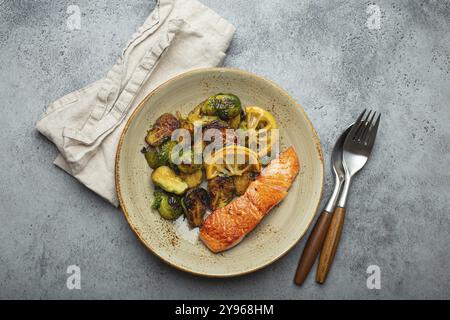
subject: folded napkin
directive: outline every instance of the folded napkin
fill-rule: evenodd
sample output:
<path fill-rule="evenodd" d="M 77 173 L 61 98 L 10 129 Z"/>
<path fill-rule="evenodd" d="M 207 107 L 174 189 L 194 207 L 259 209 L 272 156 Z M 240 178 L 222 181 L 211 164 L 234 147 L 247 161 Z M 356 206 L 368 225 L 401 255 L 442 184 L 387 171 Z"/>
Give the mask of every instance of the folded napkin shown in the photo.
<path fill-rule="evenodd" d="M 54 163 L 114 205 L 118 207 L 118 200 L 115 189 L 114 171 L 116 150 L 120 136 L 128 118 L 141 100 L 157 86 L 176 75 L 195 68 L 219 66 L 222 62 L 235 30 L 233 26 L 210 9 L 195 0 L 158 0 L 154 10 L 128 43 L 117 62 L 104 78 L 61 98 L 50 104 L 45 113 L 37 124 L 37 130 L 54 143 L 60 152 Z"/>

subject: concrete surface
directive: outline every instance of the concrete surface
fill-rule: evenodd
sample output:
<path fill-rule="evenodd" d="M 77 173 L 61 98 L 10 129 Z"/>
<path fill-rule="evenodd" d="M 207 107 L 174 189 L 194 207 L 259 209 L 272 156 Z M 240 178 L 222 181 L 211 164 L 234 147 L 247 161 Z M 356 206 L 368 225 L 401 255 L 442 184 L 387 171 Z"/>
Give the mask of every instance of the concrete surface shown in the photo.
<path fill-rule="evenodd" d="M 356 1 L 236 0 L 202 0 L 238 27 L 225 66 L 242 68 L 270 78 L 288 90 L 303 106 L 319 133 L 328 164 L 331 147 L 339 132 L 366 106 L 383 112 L 381 128 L 373 157 L 366 168 L 357 178 L 353 186 L 343 238 L 328 282 L 323 286 L 315 285 L 312 275 L 302 288 L 294 287 L 292 279 L 304 240 L 281 260 L 255 274 L 227 280 L 212 280 L 185 274 L 166 265 L 141 245 L 120 213 L 51 163 L 57 150 L 33 129 L 35 123 L 49 102 L 104 75 L 114 62 L 124 44 L 154 7 L 152 0 L 108 1 L 66 0 L 62 1 L 0 0 L 0 147 L 2 154 L 0 165 L 0 298 L 102 298 L 235 298 L 318 299 L 450 298 L 450 218 L 448 210 L 450 206 L 450 1 L 375 1 L 381 11 L 381 29 L 368 29 L 366 8 L 373 2 Z M 66 289 L 67 267 L 75 263 L 81 267 L 81 290 Z M 366 286 L 368 265 L 379 265 L 381 272 L 381 290 L 369 290 Z M 80 30 L 69 30 L 66 23 L 68 5 L 78 5 L 82 13 Z M 329 196 L 331 181 L 328 177 L 324 195 Z"/>

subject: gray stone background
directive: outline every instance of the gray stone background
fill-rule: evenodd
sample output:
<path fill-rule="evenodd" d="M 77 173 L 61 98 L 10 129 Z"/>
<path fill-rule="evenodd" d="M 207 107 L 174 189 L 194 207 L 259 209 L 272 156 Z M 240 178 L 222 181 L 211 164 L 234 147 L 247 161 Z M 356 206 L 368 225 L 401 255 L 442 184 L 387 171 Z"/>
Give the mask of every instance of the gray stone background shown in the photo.
<path fill-rule="evenodd" d="M 114 1 L 66 0 L 62 1 L 0 0 L 0 146 L 2 153 L 0 168 L 0 298 L 68 299 L 87 298 L 182 298 L 213 298 L 340 299 L 431 298 L 448 299 L 450 291 L 450 219 L 448 209 L 450 205 L 450 1 L 375 1 L 381 10 L 381 30 L 371 30 L 366 26 L 368 1 L 225 0 L 201 0 L 238 27 L 224 66 L 241 68 L 265 76 L 283 86 L 303 106 L 319 133 L 327 162 L 325 196 L 329 196 L 331 184 L 329 162 L 330 150 L 337 136 L 364 107 L 371 107 L 383 113 L 379 135 L 372 159 L 356 180 L 353 187 L 343 236 L 334 266 L 325 285 L 318 286 L 311 275 L 302 288 L 294 286 L 292 279 L 305 239 L 281 260 L 254 274 L 226 280 L 200 278 L 173 269 L 154 256 L 136 239 L 119 210 L 113 208 L 51 163 L 57 153 L 53 145 L 35 131 L 34 125 L 50 101 L 102 77 L 114 63 L 126 41 L 152 10 L 155 2 L 146 0 Z M 81 266 L 81 290 L 68 290 L 66 269 L 71 263 Z M 368 291 L 366 268 L 372 264 L 380 265 L 382 289 Z M 78 5 L 82 13 L 80 30 L 69 30 L 66 25 L 68 5 Z"/>

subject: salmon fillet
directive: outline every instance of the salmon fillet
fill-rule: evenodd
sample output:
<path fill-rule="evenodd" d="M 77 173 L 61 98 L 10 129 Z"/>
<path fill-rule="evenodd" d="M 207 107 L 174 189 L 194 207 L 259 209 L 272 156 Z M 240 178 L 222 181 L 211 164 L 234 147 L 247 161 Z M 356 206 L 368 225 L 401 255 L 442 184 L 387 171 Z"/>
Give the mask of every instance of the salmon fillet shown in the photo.
<path fill-rule="evenodd" d="M 294 149 L 290 147 L 282 153 L 275 159 L 263 170 L 258 178 L 258 180 L 267 184 L 276 189 L 287 191 L 290 187 L 293 181 L 297 175 L 299 171 L 299 163 L 297 155 Z"/>
<path fill-rule="evenodd" d="M 259 210 L 263 215 L 269 211 L 273 207 L 279 203 L 287 195 L 287 191 L 275 188 L 268 184 L 257 179 L 257 180 L 251 183 L 247 189 L 246 194 L 249 199 Z"/>
<path fill-rule="evenodd" d="M 294 149 L 291 147 L 280 154 L 278 158 L 273 160 L 249 186 L 244 195 L 237 198 L 226 206 L 216 210 L 206 218 L 200 230 L 200 238 L 203 242 L 212 252 L 217 253 L 231 248 L 239 243 L 248 233 L 252 231 L 270 210 L 285 198 L 289 189 L 298 173 L 300 167 L 298 157 Z"/>

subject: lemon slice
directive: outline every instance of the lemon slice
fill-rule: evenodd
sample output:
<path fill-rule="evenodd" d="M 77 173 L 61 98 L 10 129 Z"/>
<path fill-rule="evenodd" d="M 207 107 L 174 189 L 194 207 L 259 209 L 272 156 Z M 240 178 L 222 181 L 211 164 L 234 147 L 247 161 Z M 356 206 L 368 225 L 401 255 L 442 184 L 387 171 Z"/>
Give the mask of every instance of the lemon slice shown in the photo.
<path fill-rule="evenodd" d="M 205 158 L 206 177 L 208 180 L 216 177 L 225 175 L 228 176 L 239 176 L 248 171 L 255 172 L 261 172 L 261 165 L 257 154 L 253 151 L 245 147 L 236 145 L 232 145 L 220 149 Z"/>
<path fill-rule="evenodd" d="M 245 109 L 246 113 L 246 121 L 248 129 L 263 130 L 269 130 L 279 128 L 274 117 L 273 117 L 271 113 L 259 107 L 255 106 L 250 106 Z"/>
<path fill-rule="evenodd" d="M 275 141 L 271 141 L 271 134 L 270 130 L 279 128 L 275 119 L 271 113 L 259 107 L 255 106 L 250 106 L 246 108 L 246 119 L 247 129 L 256 131 L 258 143 L 258 156 L 261 158 L 266 158 L 272 150 L 272 146 Z M 264 140 L 264 144 L 260 143 L 260 140 Z"/>

